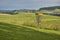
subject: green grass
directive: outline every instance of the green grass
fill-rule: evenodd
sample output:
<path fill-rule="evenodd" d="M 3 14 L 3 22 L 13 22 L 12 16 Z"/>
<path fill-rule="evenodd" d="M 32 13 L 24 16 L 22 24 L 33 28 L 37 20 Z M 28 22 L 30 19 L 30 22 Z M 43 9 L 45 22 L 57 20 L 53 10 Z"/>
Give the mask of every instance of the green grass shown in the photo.
<path fill-rule="evenodd" d="M 41 27 L 46 29 L 58 30 L 60 30 L 60 17 L 56 16 L 44 15 L 42 18 L 42 22 Z M 42 27 L 42 26 L 43 26 L 44 27 Z"/>
<path fill-rule="evenodd" d="M 47 15 L 43 15 L 41 18 L 41 26 L 39 26 L 41 27 L 37 26 L 36 21 L 36 16 L 33 14 L 18 14 L 14 15 L 0 15 L 0 40 L 60 40 L 60 30 L 59 32 L 60 28 L 60 17 Z M 40 28 L 41 28 L 41 29 L 40 30 Z M 49 30 L 46 30 L 47 29 Z M 56 31 L 55 32 L 55 30 L 56 30 Z"/>
<path fill-rule="evenodd" d="M 0 23 L 0 40 L 60 40 L 60 34 L 55 34 L 54 32 L 48 33 L 47 32 L 49 31 L 45 30 L 40 30 L 40 32 L 37 28 L 33 29 L 35 28 L 30 28 L 22 26 L 15 25 L 4 23 Z M 56 31 L 55 30 L 55 32 L 56 32 Z"/>

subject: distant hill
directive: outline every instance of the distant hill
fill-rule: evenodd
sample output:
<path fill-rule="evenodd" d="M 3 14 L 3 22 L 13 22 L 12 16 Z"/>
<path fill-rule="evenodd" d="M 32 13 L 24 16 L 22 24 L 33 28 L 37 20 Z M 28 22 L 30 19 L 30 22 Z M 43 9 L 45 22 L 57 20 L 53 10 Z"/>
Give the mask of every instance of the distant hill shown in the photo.
<path fill-rule="evenodd" d="M 60 6 L 54 6 L 52 7 L 45 7 L 38 9 L 41 10 L 51 10 L 60 9 Z"/>
<path fill-rule="evenodd" d="M 4 14 L 2 13 L 13 14 L 23 12 L 30 13 L 34 13 L 38 10 L 34 10 L 26 9 L 20 9 L 18 10 L 0 10 L 0 13 Z"/>
<path fill-rule="evenodd" d="M 16 14 L 16 10 L 0 10 L 0 13 L 5 14 Z"/>

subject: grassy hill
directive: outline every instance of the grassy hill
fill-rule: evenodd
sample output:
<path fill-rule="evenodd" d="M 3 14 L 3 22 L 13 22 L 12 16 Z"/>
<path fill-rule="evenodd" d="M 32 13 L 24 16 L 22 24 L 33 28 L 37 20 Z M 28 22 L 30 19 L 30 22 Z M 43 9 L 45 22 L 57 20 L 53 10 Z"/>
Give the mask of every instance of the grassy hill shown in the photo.
<path fill-rule="evenodd" d="M 41 18 L 41 26 L 37 26 L 36 22 L 36 18 L 35 14 L 31 14 L 30 12 L 29 14 L 23 13 L 25 14 L 21 13 L 23 14 L 9 15 L 2 15 L 4 14 L 0 15 L 0 40 L 60 40 L 60 30 L 59 32 L 60 28 L 60 20 L 59 22 L 60 18 L 60 17 L 47 15 L 43 15 Z M 41 28 L 41 29 L 40 30 L 40 28 Z M 56 31 L 55 32 L 55 30 L 56 30 Z"/>
<path fill-rule="evenodd" d="M 60 6 L 54 6 L 50 7 L 44 7 L 39 9 L 42 13 L 50 15 L 59 16 L 60 16 Z"/>

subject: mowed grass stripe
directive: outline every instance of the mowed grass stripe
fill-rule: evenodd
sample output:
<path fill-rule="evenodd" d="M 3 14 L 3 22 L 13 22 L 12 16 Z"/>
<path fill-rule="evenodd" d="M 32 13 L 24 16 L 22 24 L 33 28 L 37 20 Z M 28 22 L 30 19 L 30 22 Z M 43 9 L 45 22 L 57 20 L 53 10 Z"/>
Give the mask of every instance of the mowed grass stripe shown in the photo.
<path fill-rule="evenodd" d="M 0 30 L 0 40 L 5 40 L 3 39 L 8 40 L 56 40 L 54 39 L 59 40 L 60 40 L 60 36 L 58 34 L 52 33 L 48 33 L 46 30 L 45 33 L 43 29 L 42 31 L 40 28 L 40 30 L 36 28 L 27 27 L 15 25 L 9 24 L 10 25 L 12 26 L 9 26 L 10 29 L 15 29 L 13 30 L 9 30 L 13 32 L 8 32 Z M 1 23 L 4 25 L 5 24 L 7 26 L 9 25 L 7 24 L 8 23 Z M 1 24 L 0 23 L 0 25 L 1 25 Z M 14 28 L 14 27 L 15 27 L 16 28 Z M 18 28 L 19 27 L 21 28 Z M 9 28 L 7 28 L 7 29 L 8 29 Z"/>

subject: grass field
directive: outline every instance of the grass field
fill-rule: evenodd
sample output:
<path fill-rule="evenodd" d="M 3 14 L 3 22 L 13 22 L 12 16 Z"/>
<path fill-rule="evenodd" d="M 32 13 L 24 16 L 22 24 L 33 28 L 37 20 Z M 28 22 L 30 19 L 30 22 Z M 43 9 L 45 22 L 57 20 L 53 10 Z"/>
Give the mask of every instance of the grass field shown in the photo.
<path fill-rule="evenodd" d="M 43 15 L 41 18 L 41 25 L 39 26 L 37 26 L 36 22 L 36 18 L 35 14 L 29 14 L 31 13 L 28 14 L 24 13 L 26 14 L 21 13 L 23 14 L 9 15 L 2 15 L 1 13 L 0 18 L 0 40 L 60 40 L 60 17 L 47 15 Z M 41 29 L 40 30 L 40 28 L 41 28 Z"/>

